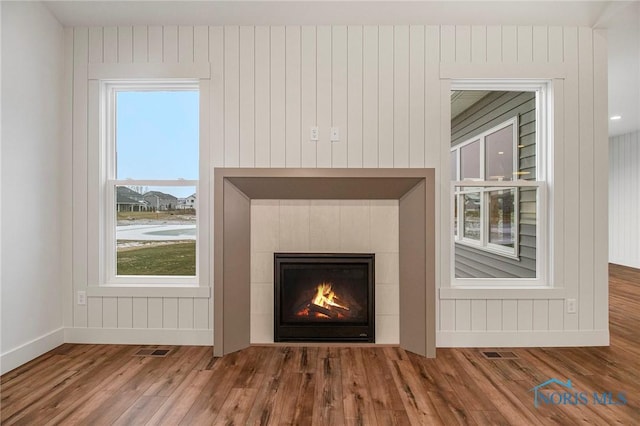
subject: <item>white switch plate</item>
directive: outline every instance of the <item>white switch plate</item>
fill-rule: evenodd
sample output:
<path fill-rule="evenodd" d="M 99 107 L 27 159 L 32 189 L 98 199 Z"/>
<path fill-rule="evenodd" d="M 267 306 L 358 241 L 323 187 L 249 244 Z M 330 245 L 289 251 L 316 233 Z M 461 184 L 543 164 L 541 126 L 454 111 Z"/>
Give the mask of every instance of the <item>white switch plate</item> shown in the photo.
<path fill-rule="evenodd" d="M 566 307 L 567 313 L 576 313 L 577 309 L 577 304 L 576 299 L 566 299 Z"/>
<path fill-rule="evenodd" d="M 318 141 L 319 139 L 319 128 L 317 127 L 311 127 L 310 132 L 310 140 L 314 141 Z"/>
<path fill-rule="evenodd" d="M 337 127 L 332 127 L 331 130 L 330 139 L 332 142 L 336 142 L 340 140 L 339 135 L 339 128 Z"/>
<path fill-rule="evenodd" d="M 77 304 L 80 305 L 86 305 L 87 302 L 86 297 L 86 292 L 84 291 L 78 291 L 77 294 Z"/>

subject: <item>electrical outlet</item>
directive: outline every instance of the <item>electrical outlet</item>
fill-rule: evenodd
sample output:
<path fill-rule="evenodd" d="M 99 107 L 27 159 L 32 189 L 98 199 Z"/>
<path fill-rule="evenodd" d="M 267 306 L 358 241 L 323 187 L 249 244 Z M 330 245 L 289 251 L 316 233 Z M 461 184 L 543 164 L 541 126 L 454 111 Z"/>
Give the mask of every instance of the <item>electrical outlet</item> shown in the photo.
<path fill-rule="evenodd" d="M 317 127 L 311 127 L 310 132 L 310 140 L 313 141 L 318 141 L 319 139 L 319 128 Z"/>
<path fill-rule="evenodd" d="M 576 313 L 577 309 L 577 304 L 576 299 L 566 299 L 566 307 L 567 313 Z"/>
<path fill-rule="evenodd" d="M 87 302 L 86 297 L 86 292 L 84 291 L 78 291 L 77 294 L 77 304 L 80 305 L 86 305 Z"/>
<path fill-rule="evenodd" d="M 339 128 L 337 127 L 332 127 L 331 130 L 330 138 L 331 142 L 336 142 L 340 140 L 339 135 Z"/>

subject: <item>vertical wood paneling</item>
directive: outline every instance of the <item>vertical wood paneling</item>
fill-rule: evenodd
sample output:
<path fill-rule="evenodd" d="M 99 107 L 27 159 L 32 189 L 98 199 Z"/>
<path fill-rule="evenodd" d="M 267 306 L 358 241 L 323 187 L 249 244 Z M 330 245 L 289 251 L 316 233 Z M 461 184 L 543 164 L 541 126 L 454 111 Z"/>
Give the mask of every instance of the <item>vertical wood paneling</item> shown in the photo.
<path fill-rule="evenodd" d="M 393 55 L 394 61 L 393 78 L 393 98 L 394 102 L 393 107 L 393 167 L 409 167 L 409 132 L 410 128 L 409 111 L 410 62 L 409 59 L 410 48 L 409 44 L 409 26 L 396 26 L 394 29 L 394 44 Z"/>
<path fill-rule="evenodd" d="M 132 326 L 137 329 L 144 328 L 148 328 L 148 303 L 147 298 L 141 297 L 133 298 L 132 304 L 133 316 L 133 321 Z"/>
<path fill-rule="evenodd" d="M 378 119 L 378 131 L 379 135 L 378 154 L 379 155 L 378 166 L 382 168 L 393 167 L 394 163 L 394 101 L 394 26 L 379 26 L 379 56 L 378 61 L 379 77 L 378 84 L 379 88 Z"/>
<path fill-rule="evenodd" d="M 239 77 L 240 73 L 239 64 L 240 59 L 239 50 L 239 27 L 235 26 L 225 26 L 224 29 L 224 159 L 224 163 L 225 167 L 239 167 L 240 147 L 239 130 L 240 122 L 240 86 Z"/>
<path fill-rule="evenodd" d="M 270 102 L 271 124 L 271 167 L 285 167 L 286 159 L 286 122 L 285 99 L 286 95 L 285 90 L 285 61 L 285 27 L 280 26 L 276 27 L 271 27 L 271 73 L 270 78 L 271 84 L 270 88 L 271 92 Z"/>
<path fill-rule="evenodd" d="M 441 118 L 440 81 L 439 75 L 440 41 L 440 34 L 439 27 L 435 26 L 428 26 L 425 30 L 425 136 L 425 152 L 424 167 L 438 167 L 440 164 L 440 144 Z"/>
<path fill-rule="evenodd" d="M 497 331 L 502 330 L 502 300 L 487 300 L 487 305 L 486 309 L 487 313 L 487 331 Z"/>
<path fill-rule="evenodd" d="M 552 26 L 548 28 L 548 52 L 549 62 L 554 63 L 560 63 L 564 62 L 564 45 L 563 28 L 556 26 Z"/>
<path fill-rule="evenodd" d="M 100 237 L 101 221 L 103 214 L 99 209 L 101 196 L 104 191 L 100 188 L 101 178 L 101 170 L 98 168 L 89 168 L 89 172 L 87 178 L 87 186 L 94 190 L 88 190 L 87 197 L 88 213 L 89 211 L 87 226 L 88 224 L 87 238 L 90 243 L 88 246 L 88 272 L 87 281 L 88 285 L 98 285 L 100 280 L 99 270 L 101 249 L 99 241 Z M 91 164 L 100 164 L 100 150 L 99 95 L 100 89 L 98 80 L 90 80 L 88 83 L 87 130 L 87 142 L 88 146 L 87 151 L 87 161 Z"/>
<path fill-rule="evenodd" d="M 593 329 L 594 297 L 594 166 L 594 143 L 593 124 L 594 120 L 593 93 L 594 84 L 593 73 L 593 49 L 592 30 L 588 28 L 579 28 L 579 40 L 579 123 L 579 181 L 580 243 L 579 262 L 580 266 L 578 312 L 580 329 Z"/>
<path fill-rule="evenodd" d="M 518 300 L 502 300 L 502 330 L 507 331 L 516 331 L 518 324 Z"/>
<path fill-rule="evenodd" d="M 146 26 L 133 26 L 133 62 L 138 63 L 144 63 L 148 61 L 148 30 Z"/>
<path fill-rule="evenodd" d="M 190 329 L 194 328 L 194 299 L 190 298 L 179 298 L 178 301 L 178 328 L 183 329 Z"/>
<path fill-rule="evenodd" d="M 359 26 L 349 26 L 347 37 L 348 50 L 347 54 L 348 68 L 347 85 L 348 89 L 347 100 L 347 113 L 348 121 L 347 125 L 348 145 L 348 167 L 363 167 L 363 49 L 364 45 L 363 34 L 363 27 Z"/>
<path fill-rule="evenodd" d="M 538 331 L 545 331 L 549 329 L 549 300 L 533 300 L 533 330 Z"/>
<path fill-rule="evenodd" d="M 254 167 L 255 162 L 255 72 L 254 27 L 244 26 L 240 28 L 240 66 L 239 72 L 240 92 L 240 126 L 239 130 L 240 156 L 239 162 L 241 167 Z"/>
<path fill-rule="evenodd" d="M 167 329 L 174 329 L 178 328 L 178 298 L 162 298 L 162 328 Z"/>
<path fill-rule="evenodd" d="M 310 131 L 311 127 L 317 126 L 316 114 L 316 28 L 306 26 L 302 28 L 301 41 L 302 48 L 301 57 L 301 67 L 302 71 L 301 82 L 302 86 L 301 91 L 301 117 L 302 121 L 301 154 L 302 167 L 316 167 L 316 161 L 317 141 L 310 141 Z"/>
<path fill-rule="evenodd" d="M 270 80 L 270 65 L 271 57 L 270 50 L 271 46 L 270 37 L 270 27 L 260 26 L 255 28 L 255 167 L 269 167 L 271 159 L 270 140 L 271 135 Z"/>
<path fill-rule="evenodd" d="M 162 62 L 163 56 L 163 27 L 159 26 L 149 26 L 147 31 L 148 33 L 148 61 L 154 63 Z"/>
<path fill-rule="evenodd" d="M 372 26 L 365 26 L 363 29 L 363 167 L 378 167 L 378 144 L 379 139 L 378 128 L 378 107 L 379 103 L 378 82 L 379 40 L 378 27 Z"/>
<path fill-rule="evenodd" d="M 486 29 L 486 47 L 487 63 L 500 63 L 502 60 L 502 30 L 500 26 L 488 26 Z"/>
<path fill-rule="evenodd" d="M 209 61 L 209 41 L 208 26 L 196 26 L 193 30 L 193 58 L 194 62 L 200 63 Z"/>
<path fill-rule="evenodd" d="M 285 108 L 286 136 L 285 151 L 286 155 L 285 162 L 286 167 L 301 167 L 301 161 L 301 83 L 301 30 L 299 26 L 289 26 L 285 28 L 286 34 L 286 45 L 285 56 L 286 60 L 285 71 L 286 75 L 285 80 L 286 87 Z"/>
<path fill-rule="evenodd" d="M 518 316 L 517 321 L 517 328 L 520 332 L 520 330 L 529 331 L 533 329 L 533 300 L 518 300 L 517 303 Z"/>
<path fill-rule="evenodd" d="M 163 298 L 149 298 L 147 302 L 148 316 L 148 328 L 155 329 L 161 329 L 163 326 Z"/>
<path fill-rule="evenodd" d="M 580 270 L 579 260 L 580 246 L 583 242 L 579 233 L 581 216 L 576 214 L 575 207 L 580 205 L 579 180 L 579 154 L 580 150 L 579 141 L 579 96 L 578 39 L 577 28 L 564 28 L 564 57 L 568 72 L 564 87 L 565 94 L 564 117 L 564 128 L 565 132 L 564 145 L 564 201 L 565 205 L 564 236 L 564 280 L 568 298 L 578 298 Z M 577 314 L 565 314 L 564 326 L 566 330 L 575 330 L 579 327 Z"/>
<path fill-rule="evenodd" d="M 102 304 L 103 302 L 101 297 L 87 297 L 88 323 L 88 327 L 95 328 L 102 328 L 103 326 L 102 321 L 103 317 L 103 313 Z"/>
<path fill-rule="evenodd" d="M 522 63 L 525 64 L 533 62 L 533 28 L 530 26 L 519 26 L 517 29 L 517 34 L 518 50 L 517 57 L 518 63 Z"/>
<path fill-rule="evenodd" d="M 327 26 L 320 26 L 316 28 L 317 76 L 317 124 L 319 128 L 319 139 L 317 143 L 317 167 L 331 167 L 331 144 L 329 135 L 331 124 L 331 101 L 332 89 L 331 80 L 332 66 L 331 62 L 332 58 L 331 50 L 332 46 L 331 40 L 332 36 L 331 27 Z"/>
<path fill-rule="evenodd" d="M 564 79 L 553 79 L 554 101 L 553 117 L 554 125 L 554 138 L 553 151 L 554 163 L 553 174 L 554 186 L 552 194 L 553 218 L 553 236 L 552 247 L 554 255 L 553 275 L 554 285 L 560 287 L 565 287 L 564 272 L 564 222 L 565 218 L 564 211 L 565 207 L 564 196 L 564 140 L 565 136 L 564 125 Z"/>
<path fill-rule="evenodd" d="M 607 138 L 608 130 L 607 114 L 608 110 L 607 77 L 607 35 L 606 30 L 594 30 L 593 37 L 594 73 L 594 210 L 594 302 L 594 329 L 606 329 L 608 325 L 608 303 L 603 303 L 609 300 L 608 293 L 608 254 L 610 246 L 608 242 L 608 224 L 610 220 L 608 213 L 609 196 L 607 182 L 610 173 L 607 169 L 610 145 Z M 635 247 L 631 247 L 630 253 L 631 259 L 636 259 L 636 265 L 630 265 L 640 269 L 640 225 L 637 220 L 631 221 L 630 234 L 635 237 Z M 635 157 L 630 157 L 630 161 L 635 161 L 633 182 L 640 183 L 640 147 L 636 138 L 635 151 Z M 629 209 L 631 217 L 640 218 L 640 191 L 636 185 L 635 195 L 627 195 L 633 202 L 633 208 Z"/>
<path fill-rule="evenodd" d="M 456 301 L 448 299 L 446 300 L 440 300 L 440 331 L 454 331 L 456 326 Z"/>
<path fill-rule="evenodd" d="M 87 28 L 75 28 L 73 36 L 74 47 L 73 58 L 74 79 L 73 84 L 73 108 L 72 115 L 73 123 L 72 140 L 73 166 L 73 200 L 87 200 L 87 176 L 88 172 L 86 159 L 87 155 L 87 86 L 88 42 L 89 37 Z M 73 235 L 73 246 L 72 250 L 73 266 L 72 276 L 74 293 L 71 297 L 75 297 L 75 292 L 86 287 L 87 283 L 87 229 L 88 215 L 86 203 L 74 202 L 72 207 Z M 73 323 L 75 327 L 87 327 L 87 306 L 73 304 Z"/>
<path fill-rule="evenodd" d="M 163 62 L 168 63 L 173 63 L 178 62 L 178 27 L 173 25 L 168 25 L 163 27 Z"/>
<path fill-rule="evenodd" d="M 209 320 L 209 308 L 210 300 L 203 298 L 194 299 L 194 329 L 210 329 Z"/>
<path fill-rule="evenodd" d="M 93 27 L 88 29 L 88 51 L 88 59 L 89 63 L 99 63 L 103 62 L 103 27 Z"/>
<path fill-rule="evenodd" d="M 518 53 L 517 51 L 518 47 L 518 38 L 517 27 L 513 26 L 502 26 L 502 63 L 517 63 Z"/>
<path fill-rule="evenodd" d="M 471 330 L 471 300 L 455 300 L 455 331 L 467 331 Z"/>
<path fill-rule="evenodd" d="M 549 300 L 549 330 L 564 330 L 564 300 L 560 299 L 556 300 Z"/>
<path fill-rule="evenodd" d="M 178 26 L 178 61 L 182 63 L 194 62 L 194 28 L 191 26 Z"/>
<path fill-rule="evenodd" d="M 409 167 L 424 167 L 425 139 L 425 35 L 424 26 L 411 26 L 409 38 L 410 43 L 409 52 L 409 123 Z"/>
<path fill-rule="evenodd" d="M 471 37 L 471 27 L 464 25 L 459 25 L 455 27 L 455 42 L 456 46 L 455 53 L 455 59 L 456 63 L 470 63 L 472 54 L 471 53 L 472 44 Z"/>
<path fill-rule="evenodd" d="M 131 63 L 133 60 L 133 28 L 129 26 L 120 26 L 117 31 L 118 37 L 118 63 Z"/>
<path fill-rule="evenodd" d="M 331 64 L 331 78 L 332 82 L 331 87 L 331 127 L 337 127 L 339 131 L 339 142 L 330 142 L 331 148 L 331 166 L 342 168 L 347 167 L 348 144 L 347 109 L 347 26 L 333 26 L 332 31 Z"/>
<path fill-rule="evenodd" d="M 118 60 L 118 27 L 103 27 L 103 58 L 104 62 L 109 63 L 116 63 Z"/>
<path fill-rule="evenodd" d="M 471 331 L 487 331 L 487 300 L 471 300 Z"/>
<path fill-rule="evenodd" d="M 103 328 L 118 328 L 118 299 L 115 297 L 103 297 Z"/>
<path fill-rule="evenodd" d="M 450 64 L 455 62 L 456 58 L 456 32 L 455 26 L 451 25 L 444 25 L 440 27 L 440 63 Z"/>
<path fill-rule="evenodd" d="M 485 26 L 471 26 L 471 63 L 486 63 L 487 59 L 487 30 Z"/>
<path fill-rule="evenodd" d="M 131 297 L 117 297 L 117 304 L 118 328 L 131 328 L 133 323 L 133 305 Z"/>
<path fill-rule="evenodd" d="M 534 26 L 532 31 L 533 33 L 532 37 L 533 49 L 533 63 L 545 63 L 549 61 L 548 54 L 548 28 L 545 26 Z"/>
<path fill-rule="evenodd" d="M 60 248 L 61 255 L 60 260 L 60 274 L 62 285 L 60 289 L 62 300 L 63 326 L 66 328 L 74 326 L 73 321 L 75 298 L 73 276 L 74 267 L 73 260 L 73 242 L 74 228 L 72 211 L 73 195 L 73 169 L 74 165 L 72 161 L 73 155 L 73 124 L 72 120 L 73 114 L 73 72 L 74 54 L 73 49 L 74 29 L 66 26 L 63 31 L 63 70 L 64 76 L 62 84 L 63 95 L 61 105 L 62 113 L 65 117 L 61 126 L 61 136 L 60 158 L 67 159 L 66 167 L 62 172 L 61 183 L 65 189 L 65 193 L 61 195 L 61 200 L 66 207 L 66 213 L 61 221 L 60 232 L 64 237 L 64 241 Z M 68 166 L 71 160 L 71 167 Z"/>
<path fill-rule="evenodd" d="M 224 165 L 224 83 L 224 35 L 222 27 L 211 27 L 209 30 L 209 56 L 211 63 L 211 71 L 210 94 L 209 98 L 210 106 L 210 113 L 209 144 L 211 148 L 212 164 L 213 167 L 220 167 Z"/>

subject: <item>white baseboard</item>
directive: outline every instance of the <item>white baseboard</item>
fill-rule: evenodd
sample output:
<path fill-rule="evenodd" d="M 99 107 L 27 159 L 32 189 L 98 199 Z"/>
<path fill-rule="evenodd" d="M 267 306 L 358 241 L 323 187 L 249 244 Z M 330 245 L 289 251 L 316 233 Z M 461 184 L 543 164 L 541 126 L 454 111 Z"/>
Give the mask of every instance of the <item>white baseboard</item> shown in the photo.
<path fill-rule="evenodd" d="M 64 342 L 69 343 L 105 344 L 164 345 L 180 345 L 213 346 L 213 330 L 173 329 L 124 329 L 102 328 L 66 328 L 64 331 Z"/>
<path fill-rule="evenodd" d="M 436 333 L 436 347 L 442 347 L 557 347 L 580 346 L 609 346 L 609 330 L 591 330 L 581 331 L 482 331 L 472 332 L 440 331 Z"/>
<path fill-rule="evenodd" d="M 63 344 L 65 341 L 65 330 L 61 327 L 22 345 L 16 348 L 10 350 L 0 355 L 0 374 L 4 374 Z"/>

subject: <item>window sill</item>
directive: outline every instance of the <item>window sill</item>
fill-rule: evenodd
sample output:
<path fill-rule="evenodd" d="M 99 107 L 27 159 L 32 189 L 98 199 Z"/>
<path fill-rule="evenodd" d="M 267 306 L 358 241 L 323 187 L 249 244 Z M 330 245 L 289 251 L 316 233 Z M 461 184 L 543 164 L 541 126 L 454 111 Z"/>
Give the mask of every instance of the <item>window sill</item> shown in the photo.
<path fill-rule="evenodd" d="M 518 288 L 512 286 L 506 287 L 490 286 L 476 286 L 439 288 L 439 295 L 441 300 L 452 299 L 508 300 L 511 299 L 564 299 L 566 293 L 564 288 L 525 286 Z"/>
<path fill-rule="evenodd" d="M 88 297 L 174 297 L 197 298 L 210 298 L 211 292 L 211 288 L 207 286 L 202 287 L 186 286 L 182 287 L 172 286 L 129 286 L 121 285 L 119 286 L 112 285 L 108 286 L 102 286 L 88 287 L 86 291 Z"/>

